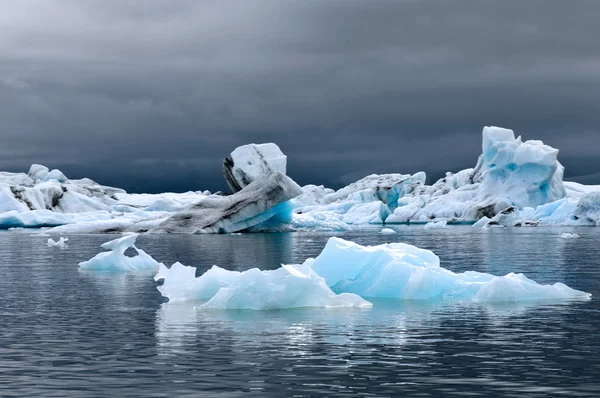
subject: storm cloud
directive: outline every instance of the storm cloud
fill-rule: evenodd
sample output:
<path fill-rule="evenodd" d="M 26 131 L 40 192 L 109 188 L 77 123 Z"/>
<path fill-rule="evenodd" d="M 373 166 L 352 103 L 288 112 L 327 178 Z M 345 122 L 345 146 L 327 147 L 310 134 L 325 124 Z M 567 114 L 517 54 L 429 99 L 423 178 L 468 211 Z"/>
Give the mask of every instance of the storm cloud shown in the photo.
<path fill-rule="evenodd" d="M 561 150 L 559 158 L 566 168 L 566 177 L 586 183 L 600 183 L 600 22 L 600 2 L 595 0 L 574 2 L 546 0 L 488 2 L 476 1 L 230 0 L 226 1 L 164 0 L 144 1 L 122 0 L 0 0 L 0 170 L 26 171 L 32 162 L 63 170 L 68 177 L 85 177 L 132 191 L 226 189 L 221 173 L 221 159 L 237 146 L 252 142 L 276 142 L 288 156 L 288 174 L 302 184 L 313 183 L 336 187 L 372 173 L 426 171 L 432 178 L 475 165 L 481 146 L 481 129 L 485 124 L 512 128 L 525 139 L 539 139 Z"/>

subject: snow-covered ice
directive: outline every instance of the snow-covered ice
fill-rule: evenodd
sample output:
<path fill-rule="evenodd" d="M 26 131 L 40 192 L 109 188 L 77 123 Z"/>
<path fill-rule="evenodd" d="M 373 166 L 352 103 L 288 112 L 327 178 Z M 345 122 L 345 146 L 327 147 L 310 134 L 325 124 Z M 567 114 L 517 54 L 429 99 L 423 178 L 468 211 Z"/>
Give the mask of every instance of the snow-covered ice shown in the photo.
<path fill-rule="evenodd" d="M 50 247 L 58 247 L 62 250 L 63 250 L 69 247 L 68 246 L 66 242 L 68 241 L 68 238 L 64 237 L 59 237 L 61 238 L 57 241 L 52 240 L 54 239 L 49 238 L 47 241 L 47 246 Z"/>
<path fill-rule="evenodd" d="M 389 228 L 383 228 L 382 230 L 381 228 L 380 234 L 388 235 L 392 234 L 396 234 L 398 232 L 393 229 Z"/>
<path fill-rule="evenodd" d="M 101 247 L 110 251 L 106 252 L 102 252 L 98 254 L 90 260 L 79 263 L 80 270 L 87 271 L 120 272 L 143 271 L 155 271 L 159 268 L 159 263 L 142 250 L 136 247 L 135 244 L 138 234 L 129 234 L 117 239 L 102 244 Z M 137 256 L 131 257 L 125 255 L 125 251 L 129 248 L 133 248 L 137 252 Z"/>
<path fill-rule="evenodd" d="M 205 309 L 233 309 L 266 310 L 311 307 L 351 307 L 366 308 L 372 305 L 357 295 L 348 293 L 336 294 L 326 285 L 325 280 L 318 275 L 307 265 L 284 265 L 276 270 L 262 271 L 256 268 L 241 272 L 227 270 L 214 266 L 198 278 L 195 277 L 196 269 L 176 262 L 169 268 L 161 264 L 155 280 L 164 280 L 163 284 L 157 287 L 163 296 L 168 297 L 170 301 L 205 301 L 196 308 Z"/>

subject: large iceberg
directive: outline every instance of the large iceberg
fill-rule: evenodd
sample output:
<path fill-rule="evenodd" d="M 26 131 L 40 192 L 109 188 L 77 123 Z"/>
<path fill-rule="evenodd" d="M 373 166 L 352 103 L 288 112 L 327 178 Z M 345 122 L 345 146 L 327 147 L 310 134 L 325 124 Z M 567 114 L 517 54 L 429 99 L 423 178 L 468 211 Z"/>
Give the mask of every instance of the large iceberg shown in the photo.
<path fill-rule="evenodd" d="M 266 178 L 272 173 L 277 172 L 286 175 L 287 158 L 276 144 L 272 143 L 265 144 L 250 144 L 239 147 L 234 150 L 231 155 L 223 160 L 223 173 L 226 180 L 233 192 L 238 192 L 254 181 Z"/>
<path fill-rule="evenodd" d="M 510 273 L 504 276 L 495 276 L 490 274 L 471 271 L 455 273 L 440 266 L 440 260 L 433 252 L 403 243 L 393 243 L 376 246 L 364 246 L 332 236 L 322 252 L 317 258 L 307 260 L 303 265 L 310 265 L 316 273 L 325 278 L 327 284 L 335 293 L 354 293 L 366 298 L 387 298 L 429 300 L 454 300 L 479 302 L 560 299 L 590 299 L 590 294 L 572 289 L 561 283 L 550 285 L 539 284 L 520 274 Z"/>
<path fill-rule="evenodd" d="M 79 263 L 80 270 L 87 271 L 120 272 L 145 271 L 155 271 L 159 268 L 159 263 L 142 250 L 135 246 L 135 242 L 138 236 L 137 234 L 130 234 L 123 237 L 102 244 L 101 247 L 110 251 L 106 252 L 102 252 L 98 254 L 90 260 Z M 133 257 L 126 256 L 125 251 L 130 248 L 134 249 L 138 253 Z"/>
<path fill-rule="evenodd" d="M 296 203 L 296 211 L 305 218 L 325 212 L 349 224 L 384 223 L 426 223 L 430 222 L 465 223 L 474 223 L 484 218 L 492 219 L 508 209 L 514 209 L 517 216 L 524 212 L 523 217 L 515 217 L 515 225 L 533 225 L 539 222 L 531 210 L 546 206 L 544 216 L 549 217 L 547 213 L 555 202 L 557 208 L 566 201 L 567 205 L 562 207 L 553 219 L 557 223 L 568 224 L 578 219 L 586 219 L 578 224 L 593 223 L 594 217 L 589 203 L 585 205 L 583 196 L 592 194 L 581 184 L 563 183 L 563 167 L 557 160 L 558 150 L 535 140 L 523 141 L 512 130 L 496 127 L 485 127 L 482 132 L 482 153 L 475 167 L 455 173 L 448 172 L 445 177 L 430 185 L 425 185 L 425 174 L 421 172 L 413 175 L 390 174 L 369 176 L 311 203 L 306 200 Z M 579 200 L 582 204 L 580 212 L 592 215 L 574 217 L 573 212 Z M 300 197 L 308 197 L 313 187 Z"/>
<path fill-rule="evenodd" d="M 228 233 L 241 231 L 265 222 L 270 219 L 277 218 L 279 222 L 290 222 L 293 208 L 286 202 L 302 193 L 301 188 L 290 178 L 278 172 L 270 173 L 265 179 L 254 181 L 240 191 L 230 196 L 206 198 L 182 211 L 176 213 L 149 232 L 156 233 Z"/>
<path fill-rule="evenodd" d="M 372 305 L 357 295 L 348 293 L 336 294 L 327 286 L 324 279 L 318 275 L 307 265 L 285 265 L 275 270 L 265 272 L 255 268 L 242 272 L 227 270 L 214 266 L 198 278 L 195 277 L 196 268 L 176 263 L 169 269 L 162 264 L 154 279 L 164 283 L 157 287 L 163 296 L 168 297 L 170 301 L 204 301 L 197 307 L 203 309 L 237 309 L 266 310 L 311 307 L 355 307 L 364 308 Z"/>
<path fill-rule="evenodd" d="M 318 258 L 306 260 L 303 264 L 285 265 L 273 271 L 262 271 L 255 268 L 242 272 L 226 270 L 215 266 L 196 278 L 196 269 L 176 262 L 170 269 L 161 264 L 154 280 L 164 282 L 156 288 L 171 301 L 186 301 L 201 302 L 198 308 L 207 309 L 245 309 L 262 310 L 307 307 L 367 307 L 371 305 L 364 298 L 386 298 L 408 300 L 452 300 L 466 302 L 507 302 L 537 300 L 589 299 L 592 295 L 571 288 L 561 283 L 550 285 L 539 284 L 520 274 L 511 273 L 501 276 L 471 271 L 455 273 L 440 266 L 440 260 L 433 252 L 402 243 L 394 243 L 375 246 L 364 246 L 332 236 Z"/>

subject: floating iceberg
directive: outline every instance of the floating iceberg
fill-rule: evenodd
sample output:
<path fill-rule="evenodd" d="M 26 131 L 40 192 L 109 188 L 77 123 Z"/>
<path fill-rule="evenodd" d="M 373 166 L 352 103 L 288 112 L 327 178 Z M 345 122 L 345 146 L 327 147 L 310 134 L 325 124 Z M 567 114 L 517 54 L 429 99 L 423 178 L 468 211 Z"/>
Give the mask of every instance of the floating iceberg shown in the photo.
<path fill-rule="evenodd" d="M 164 280 L 163 284 L 157 287 L 163 296 L 168 297 L 170 301 L 206 301 L 197 307 L 201 309 L 233 309 L 266 310 L 313 307 L 353 307 L 364 308 L 371 307 L 371 304 L 357 295 L 348 293 L 336 294 L 326 285 L 325 280 L 318 275 L 307 265 L 285 265 L 275 270 L 265 272 L 255 268 L 242 272 L 230 271 L 214 266 L 198 278 L 195 277 L 196 268 L 175 263 L 170 269 L 161 264 L 158 272 L 155 277 L 156 281 Z"/>
<path fill-rule="evenodd" d="M 510 273 L 504 276 L 496 276 L 489 274 L 471 271 L 456 273 L 441 267 L 439 259 L 433 252 L 403 243 L 393 243 L 376 246 L 362 246 L 352 242 L 333 237 L 328 242 L 321 254 L 317 258 L 307 260 L 303 265 L 310 265 L 316 273 L 323 277 L 335 293 L 354 293 L 364 298 L 390 298 L 418 300 L 455 300 L 479 302 L 560 299 L 590 299 L 590 294 L 572 289 L 561 283 L 550 285 L 541 285 L 520 274 Z"/>
<path fill-rule="evenodd" d="M 79 263 L 80 270 L 89 271 L 120 272 L 143 271 L 156 271 L 160 264 L 142 250 L 137 248 L 134 244 L 139 234 L 131 234 L 102 244 L 101 247 L 111 251 L 98 254 L 90 260 Z M 138 254 L 133 257 L 129 257 L 124 253 L 128 248 L 133 248 Z"/>
<path fill-rule="evenodd" d="M 229 233 L 244 230 L 263 223 L 272 218 L 277 218 L 280 223 L 290 222 L 293 208 L 286 202 L 302 193 L 301 189 L 292 179 L 276 171 L 262 180 L 254 181 L 240 191 L 230 196 L 222 197 L 208 197 L 182 211 L 176 213 L 149 232 L 156 233 Z"/>
<path fill-rule="evenodd" d="M 49 247 L 58 247 L 62 250 L 63 250 L 69 247 L 68 246 L 66 243 L 68 240 L 68 238 L 63 237 L 59 237 L 61 238 L 57 241 L 52 240 L 54 239 L 49 238 L 47 241 L 48 248 Z"/>
<path fill-rule="evenodd" d="M 307 307 L 367 307 L 371 305 L 363 298 L 389 298 L 409 300 L 454 300 L 474 302 L 504 302 L 557 299 L 590 299 L 590 294 L 572 289 L 561 283 L 550 285 L 541 285 L 520 274 L 511 273 L 504 276 L 469 271 L 462 273 L 455 273 L 440 266 L 439 259 L 433 252 L 402 243 L 394 243 L 375 246 L 365 246 L 333 237 L 329 241 L 320 255 L 299 265 L 285 265 L 273 271 L 262 271 L 255 268 L 244 272 L 230 271 L 215 266 L 197 278 L 195 268 L 176 263 L 170 269 L 161 264 L 154 280 L 164 282 L 156 288 L 171 301 L 201 301 L 200 309 L 243 309 L 262 310 Z"/>
<path fill-rule="evenodd" d="M 333 193 L 325 195 L 320 199 L 298 201 L 296 211 L 305 218 L 316 212 L 326 212 L 349 224 L 384 223 L 421 223 L 445 221 L 456 223 L 474 223 L 484 218 L 492 221 L 492 225 L 507 225 L 513 220 L 515 225 L 560 224 L 572 225 L 576 218 L 572 215 L 578 199 L 566 199 L 567 192 L 574 197 L 586 194 L 591 195 L 590 190 L 580 184 L 568 183 L 568 192 L 562 180 L 564 169 L 557 159 L 558 150 L 535 140 L 523 141 L 510 130 L 497 127 L 485 127 L 482 132 L 482 153 L 475 167 L 455 173 L 450 173 L 430 186 L 425 185 L 425 174 L 403 175 L 399 174 L 371 175 Z M 536 220 L 532 210 L 544 206 L 549 206 L 546 211 L 551 209 L 553 203 L 567 203 L 556 215 L 545 214 L 546 220 Z M 582 207 L 579 225 L 596 222 L 593 206 L 579 206 Z M 516 210 L 511 219 L 493 220 L 496 216 L 510 208 Z M 312 185 L 303 196 L 310 198 Z"/>
<path fill-rule="evenodd" d="M 387 235 L 394 234 L 398 233 L 393 229 L 389 228 L 383 228 L 382 230 L 381 228 L 380 234 Z"/>

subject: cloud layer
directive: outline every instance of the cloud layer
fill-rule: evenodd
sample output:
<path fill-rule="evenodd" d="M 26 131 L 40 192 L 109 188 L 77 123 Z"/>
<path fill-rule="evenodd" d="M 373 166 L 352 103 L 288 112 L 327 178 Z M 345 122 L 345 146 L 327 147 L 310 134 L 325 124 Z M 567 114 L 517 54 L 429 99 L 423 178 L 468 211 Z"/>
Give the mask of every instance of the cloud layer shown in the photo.
<path fill-rule="evenodd" d="M 600 98 L 600 26 L 597 22 L 600 5 L 597 1 L 566 2 L 549 0 L 492 2 L 307 0 L 169 1 L 98 0 L 94 1 L 0 0 L 0 170 L 26 170 L 33 161 L 62 169 L 67 176 L 91 178 L 134 191 L 224 189 L 220 160 L 237 146 L 251 142 L 277 142 L 288 156 L 288 173 L 300 183 L 316 183 L 335 187 L 374 172 L 415 172 L 423 169 L 433 176 L 474 165 L 480 150 L 480 132 L 485 124 L 512 128 L 526 139 L 540 139 L 561 150 L 559 157 L 566 167 L 566 175 L 590 183 L 600 183 L 600 112 L 596 111 Z"/>

